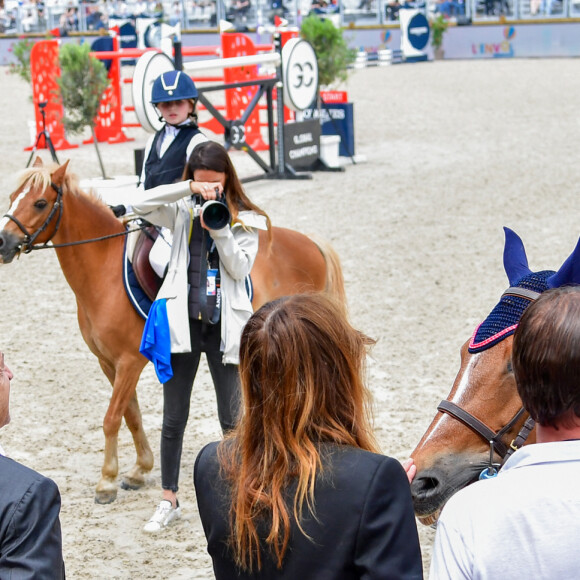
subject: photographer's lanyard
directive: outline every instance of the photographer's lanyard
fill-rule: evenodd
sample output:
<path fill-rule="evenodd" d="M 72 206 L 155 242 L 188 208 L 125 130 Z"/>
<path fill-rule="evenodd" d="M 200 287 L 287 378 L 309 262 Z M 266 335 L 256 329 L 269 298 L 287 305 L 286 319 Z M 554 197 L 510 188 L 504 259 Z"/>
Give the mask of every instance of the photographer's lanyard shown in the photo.
<path fill-rule="evenodd" d="M 221 288 L 219 268 L 213 269 L 208 269 L 208 263 L 210 256 L 211 245 L 213 242 L 208 232 L 204 227 L 202 235 L 202 239 L 200 259 L 200 274 L 199 301 L 201 318 L 203 323 L 214 325 L 220 320 L 221 308 Z M 215 304 L 211 318 L 208 313 L 208 296 L 215 296 Z"/>

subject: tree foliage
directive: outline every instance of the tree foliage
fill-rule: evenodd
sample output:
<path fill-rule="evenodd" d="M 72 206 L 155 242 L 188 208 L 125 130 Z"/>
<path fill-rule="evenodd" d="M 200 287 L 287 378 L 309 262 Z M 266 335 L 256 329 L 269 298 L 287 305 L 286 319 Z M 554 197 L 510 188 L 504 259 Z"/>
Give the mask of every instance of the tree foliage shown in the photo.
<path fill-rule="evenodd" d="M 356 57 L 356 50 L 349 48 L 343 36 L 342 28 L 336 28 L 330 19 L 325 19 L 313 14 L 302 21 L 301 30 L 301 36 L 312 45 L 317 58 L 319 73 L 319 85 L 329 86 L 336 81 L 345 81 L 348 73 L 348 66 L 353 63 Z"/>
<path fill-rule="evenodd" d="M 72 134 L 79 134 L 87 127 L 94 129 L 95 121 L 102 96 L 109 83 L 106 67 L 101 61 L 90 55 L 90 48 L 88 44 L 67 43 L 62 46 L 59 53 L 59 58 L 61 74 L 57 81 L 63 106 L 66 112 L 63 120 L 64 128 Z"/>
<path fill-rule="evenodd" d="M 30 84 L 31 83 L 30 60 L 30 54 L 35 42 L 34 40 L 24 38 L 13 44 L 11 50 L 16 62 L 12 62 L 9 67 L 10 74 L 16 74 L 22 78 L 26 82 Z"/>
<path fill-rule="evenodd" d="M 436 50 L 442 46 L 443 38 L 444 34 L 449 26 L 449 21 L 442 15 L 444 14 L 439 14 L 437 17 L 432 19 L 430 24 L 431 30 L 431 43 Z"/>
<path fill-rule="evenodd" d="M 80 134 L 86 127 L 90 127 L 103 178 L 107 178 L 99 150 L 94 128 L 100 102 L 103 94 L 109 83 L 106 67 L 101 61 L 90 55 L 90 48 L 88 44 L 69 43 L 62 46 L 59 53 L 59 59 L 61 74 L 57 82 L 62 103 L 66 113 L 62 119 L 65 129 L 72 134 Z"/>

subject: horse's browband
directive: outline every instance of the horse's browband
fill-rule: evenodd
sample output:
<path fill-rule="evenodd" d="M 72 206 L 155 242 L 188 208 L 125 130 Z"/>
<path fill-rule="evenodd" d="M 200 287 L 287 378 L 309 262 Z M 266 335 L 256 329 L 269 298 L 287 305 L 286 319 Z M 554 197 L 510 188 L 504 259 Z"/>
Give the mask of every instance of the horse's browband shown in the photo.
<path fill-rule="evenodd" d="M 502 296 L 512 296 L 519 297 L 533 301 L 537 299 L 541 293 L 530 290 L 524 288 L 516 287 L 510 287 L 504 292 Z"/>

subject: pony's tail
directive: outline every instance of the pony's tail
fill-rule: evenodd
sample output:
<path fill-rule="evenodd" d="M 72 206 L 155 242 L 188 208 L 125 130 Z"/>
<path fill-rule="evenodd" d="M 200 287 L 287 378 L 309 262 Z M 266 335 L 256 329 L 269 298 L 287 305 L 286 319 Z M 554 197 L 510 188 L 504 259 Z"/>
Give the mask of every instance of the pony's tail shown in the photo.
<path fill-rule="evenodd" d="M 340 261 L 338 254 L 327 240 L 314 236 L 309 236 L 318 247 L 326 262 L 326 278 L 325 291 L 336 303 L 341 309 L 346 318 L 348 318 L 348 308 L 344 283 L 344 278 Z"/>

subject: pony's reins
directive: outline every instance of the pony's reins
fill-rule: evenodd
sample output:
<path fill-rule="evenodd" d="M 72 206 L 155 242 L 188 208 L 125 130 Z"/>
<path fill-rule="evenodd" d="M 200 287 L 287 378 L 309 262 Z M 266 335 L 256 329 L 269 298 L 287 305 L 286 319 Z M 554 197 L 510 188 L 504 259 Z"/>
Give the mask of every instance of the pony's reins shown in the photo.
<path fill-rule="evenodd" d="M 22 232 L 25 238 L 19 248 L 23 246 L 27 249 L 21 250 L 25 255 L 35 250 L 52 249 L 73 246 L 102 241 L 113 238 L 127 235 L 130 233 L 142 230 L 148 225 L 144 223 L 138 227 L 124 230 L 125 231 L 94 238 L 59 244 L 49 244 L 59 228 L 63 212 L 62 196 L 63 196 L 62 188 L 51 181 L 50 185 L 57 194 L 56 200 L 49 214 L 43 224 L 31 235 L 24 225 L 16 218 L 12 215 L 7 213 L 3 216 L 14 222 Z M 46 230 L 58 211 L 58 216 L 54 230 L 51 236 L 40 246 L 33 245 L 38 236 Z"/>
<path fill-rule="evenodd" d="M 451 401 L 443 400 L 437 407 L 438 411 L 445 413 L 464 424 L 490 444 L 490 453 L 489 466 L 482 471 L 479 478 L 485 480 L 498 474 L 496 466 L 500 469 L 510 456 L 524 444 L 536 422 L 531 417 L 527 418 L 516 437 L 507 445 L 502 441 L 502 437 L 519 421 L 526 410 L 522 407 L 503 428 L 495 432 L 480 420 Z M 520 297 L 534 302 L 541 294 L 524 288 L 510 287 L 503 293 L 502 297 L 507 296 Z M 501 465 L 493 463 L 493 449 L 503 458 Z"/>

